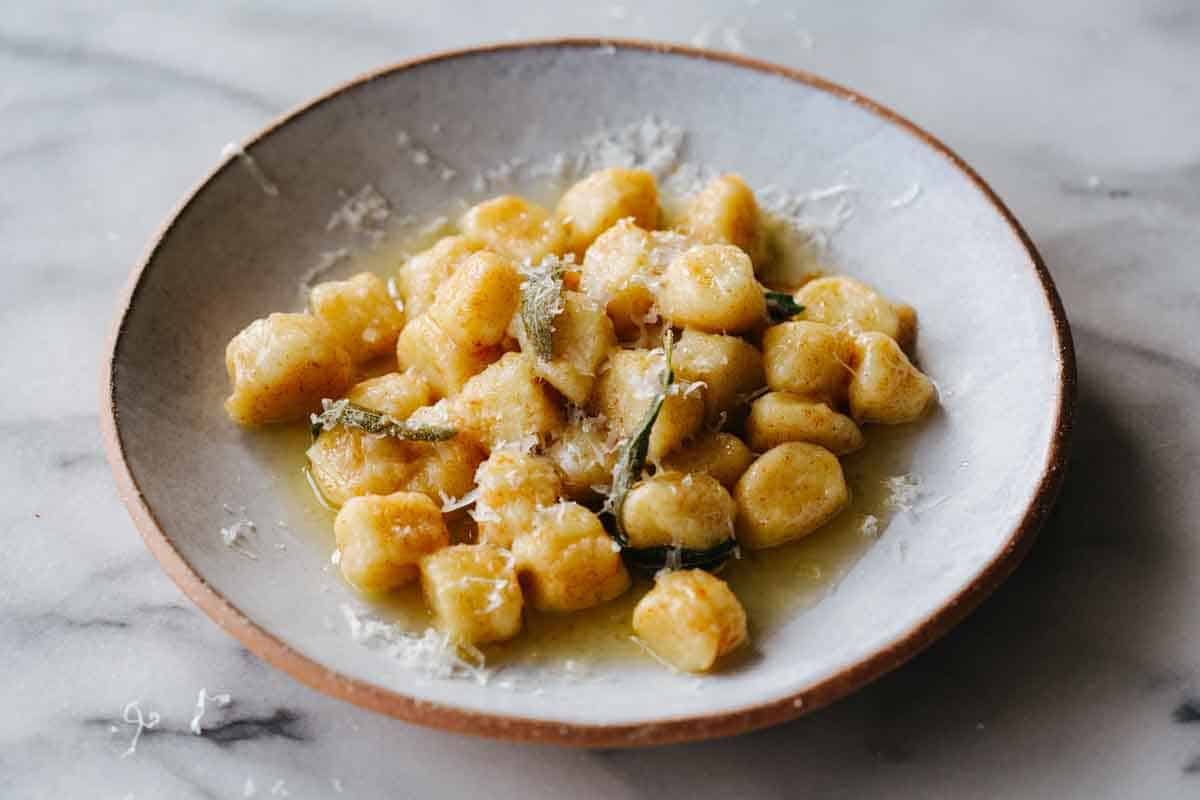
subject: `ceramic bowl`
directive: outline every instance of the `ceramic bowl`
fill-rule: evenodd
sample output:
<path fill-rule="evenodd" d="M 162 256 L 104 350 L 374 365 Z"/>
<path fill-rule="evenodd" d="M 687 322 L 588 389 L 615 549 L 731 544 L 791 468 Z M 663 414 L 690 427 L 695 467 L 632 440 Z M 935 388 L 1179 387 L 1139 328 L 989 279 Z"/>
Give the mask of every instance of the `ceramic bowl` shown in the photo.
<path fill-rule="evenodd" d="M 586 745 L 631 746 L 725 735 L 779 722 L 831 702 L 904 662 L 967 615 L 1021 560 L 1055 499 L 1065 466 L 1073 393 L 1073 357 L 1066 319 L 1049 275 L 1014 217 L 976 173 L 930 134 L 868 99 L 813 76 L 741 58 L 666 45 L 600 41 L 544 41 L 481 48 L 418 59 L 359 78 L 285 116 L 223 160 L 170 219 L 131 278 L 113 338 L 102 401 L 106 446 L 125 503 L 150 549 L 187 595 L 252 652 L 320 691 L 414 722 L 483 735 Z M 264 437 L 232 426 L 221 408 L 227 387 L 222 354 L 229 338 L 256 316 L 299 308 L 297 285 L 319 267 L 342 274 L 395 226 L 445 213 L 459 201 L 507 191 L 531 191 L 578 166 L 630 155 L 660 171 L 730 170 L 814 225 L 821 260 L 912 304 L 921 312 L 918 359 L 939 386 L 940 409 L 911 439 L 904 465 L 922 484 L 915 508 L 892 518 L 880 536 L 816 604 L 755 637 L 753 664 L 698 681 L 636 660 L 585 672 L 545 669 L 522 688 L 431 677 L 352 639 L 343 607 L 358 601 L 329 567 L 329 533 L 296 504 L 294 455 L 286 476 Z M 219 531 L 242 513 L 257 522 L 256 559 L 225 546 Z"/>

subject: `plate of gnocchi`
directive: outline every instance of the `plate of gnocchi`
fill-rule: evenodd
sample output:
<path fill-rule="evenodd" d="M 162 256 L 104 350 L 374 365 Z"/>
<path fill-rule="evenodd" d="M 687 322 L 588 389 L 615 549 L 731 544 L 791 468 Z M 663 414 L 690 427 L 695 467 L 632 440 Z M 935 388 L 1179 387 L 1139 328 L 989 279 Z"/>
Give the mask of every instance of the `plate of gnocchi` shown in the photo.
<path fill-rule="evenodd" d="M 131 278 L 112 340 L 102 410 L 106 446 L 123 499 L 149 548 L 189 598 L 260 657 L 319 690 L 412 722 L 494 737 L 595 746 L 637 746 L 726 735 L 781 722 L 831 702 L 903 663 L 963 618 L 1017 566 L 1056 499 L 1066 463 L 1075 380 L 1070 332 L 1052 281 L 1025 233 L 980 177 L 936 139 L 886 108 L 817 77 L 729 55 L 641 42 L 566 40 L 507 44 L 427 57 L 369 74 L 314 100 L 226 154 L 165 226 Z"/>

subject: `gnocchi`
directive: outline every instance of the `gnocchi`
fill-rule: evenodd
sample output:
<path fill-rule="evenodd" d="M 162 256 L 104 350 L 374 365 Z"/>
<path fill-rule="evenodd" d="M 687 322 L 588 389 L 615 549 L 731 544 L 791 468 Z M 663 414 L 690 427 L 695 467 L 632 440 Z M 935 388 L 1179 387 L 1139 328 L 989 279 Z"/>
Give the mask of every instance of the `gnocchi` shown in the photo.
<path fill-rule="evenodd" d="M 604 603 L 624 593 L 630 586 L 631 580 L 617 547 L 605 531 L 599 517 L 588 509 L 569 500 L 536 510 L 530 525 L 517 536 L 511 547 L 528 602 L 535 608 L 556 611 L 574 611 Z"/>
<path fill-rule="evenodd" d="M 566 234 L 560 221 L 545 208 L 513 195 L 506 195 L 476 205 L 465 213 L 460 222 L 461 231 L 471 245 L 488 250 L 513 260 L 537 263 L 547 256 L 561 254 L 566 246 Z"/>
<path fill-rule="evenodd" d="M 340 396 L 350 384 L 352 366 L 350 357 L 326 322 L 310 315 L 277 313 L 253 322 L 231 340 L 226 350 L 226 366 L 233 392 L 225 402 L 225 410 L 234 421 L 247 426 L 299 420 L 318 409 L 323 398 Z"/>
<path fill-rule="evenodd" d="M 807 442 L 820 445 L 837 455 L 849 454 L 861 448 L 865 442 L 862 432 L 851 418 L 834 411 L 827 403 L 810 401 L 786 392 L 769 392 L 753 402 L 746 424 L 747 443 L 756 451 L 766 451 L 779 444 L 792 441 Z"/>
<path fill-rule="evenodd" d="M 440 549 L 424 557 L 420 562 L 421 585 L 425 599 L 439 626 L 456 640 L 470 645 L 513 638 L 521 631 L 524 600 L 515 569 L 515 558 L 509 550 L 489 544 L 461 544 Z"/>
<path fill-rule="evenodd" d="M 762 264 L 765 259 L 765 242 L 760 223 L 758 205 L 753 193 L 740 177 L 733 175 L 724 175 L 710 181 L 688 203 L 679 227 L 684 233 L 701 242 L 712 244 L 727 244 L 734 245 L 749 256 L 755 265 Z"/>
<path fill-rule="evenodd" d="M 725 582 L 715 576 L 701 570 L 684 570 L 662 574 L 656 578 L 655 585 L 636 606 L 633 617 L 633 627 L 636 633 L 654 653 L 677 669 L 690 672 L 701 672 L 709 670 L 718 658 L 742 646 L 748 640 L 746 616 L 741 604 Z"/>
<path fill-rule="evenodd" d="M 715 178 L 681 204 L 662 196 L 651 172 L 615 166 L 580 177 L 551 209 L 512 194 L 483 201 L 463 213 L 453 234 L 425 242 L 386 281 L 366 272 L 315 286 L 304 313 L 276 313 L 251 323 L 228 343 L 225 360 L 232 389 L 225 411 L 237 424 L 307 423 L 311 440 L 306 452 L 310 483 L 332 510 L 334 560 L 346 582 L 367 595 L 407 596 L 423 605 L 448 644 L 481 659 L 513 637 L 526 638 L 561 619 L 619 619 L 621 643 L 633 639 L 671 667 L 688 672 L 710 671 L 749 640 L 747 612 L 739 599 L 762 566 L 808 545 L 792 545 L 846 514 L 857 473 L 838 460 L 864 448 L 874 425 L 910 423 L 929 413 L 937 400 L 934 382 L 914 365 L 917 312 L 850 277 L 832 275 L 810 280 L 790 295 L 765 284 L 792 247 L 777 237 L 785 222 L 762 211 L 749 185 L 733 174 Z"/>
<path fill-rule="evenodd" d="M 557 212 L 567 233 L 567 249 L 581 257 L 596 239 L 620 220 L 627 219 L 644 229 L 651 230 L 656 227 L 659 215 L 657 186 L 653 175 L 645 170 L 635 169 L 611 168 L 594 172 L 568 189 L 558 203 Z"/>
<path fill-rule="evenodd" d="M 816 530 L 845 508 L 849 501 L 849 494 L 842 469 L 836 457 L 828 450 L 818 445 L 799 442 L 788 442 L 774 447 L 755 460 L 737 482 L 734 495 L 737 505 L 737 538 L 740 544 L 753 549 L 772 547 L 801 538 Z"/>
<path fill-rule="evenodd" d="M 351 498 L 339 511 L 333 523 L 339 568 L 347 581 L 365 592 L 387 592 L 416 579 L 421 558 L 449 545 L 449 535 L 441 510 L 426 494 L 399 492 L 391 495 L 371 495 Z"/>

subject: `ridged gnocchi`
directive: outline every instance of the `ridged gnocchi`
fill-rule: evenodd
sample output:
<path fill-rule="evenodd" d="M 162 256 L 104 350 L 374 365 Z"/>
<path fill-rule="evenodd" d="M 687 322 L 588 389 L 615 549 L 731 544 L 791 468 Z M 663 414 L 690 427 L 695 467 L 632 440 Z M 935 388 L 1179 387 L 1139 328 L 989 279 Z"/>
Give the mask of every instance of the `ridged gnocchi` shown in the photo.
<path fill-rule="evenodd" d="M 621 641 L 633 640 L 678 671 L 707 672 L 749 640 L 747 613 L 738 597 L 755 563 L 771 560 L 847 511 L 856 474 L 838 459 L 867 447 L 872 425 L 919 420 L 937 402 L 935 385 L 914 363 L 917 312 L 844 275 L 818 276 L 791 293 L 764 286 L 786 246 L 775 238 L 785 220 L 767 215 L 741 177 L 722 174 L 687 198 L 662 198 L 655 176 L 642 168 L 612 167 L 579 177 L 551 209 L 512 194 L 485 200 L 462 214 L 452 235 L 422 241 L 387 281 L 368 272 L 320 284 L 311 291 L 306 314 L 274 314 L 253 322 L 227 345 L 228 415 L 239 425 L 307 422 L 312 440 L 306 452 L 310 483 L 336 512 L 332 520 L 334 560 L 346 582 L 367 595 L 405 594 L 423 604 L 448 646 L 482 660 L 490 652 L 476 647 L 505 641 L 586 608 L 622 622 Z"/>

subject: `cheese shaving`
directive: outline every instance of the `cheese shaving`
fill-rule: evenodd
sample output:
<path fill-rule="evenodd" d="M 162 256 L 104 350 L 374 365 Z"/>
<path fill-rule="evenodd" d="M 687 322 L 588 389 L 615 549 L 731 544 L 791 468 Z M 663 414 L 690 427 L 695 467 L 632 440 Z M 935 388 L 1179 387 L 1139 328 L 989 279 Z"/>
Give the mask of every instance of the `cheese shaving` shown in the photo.
<path fill-rule="evenodd" d="M 273 197 L 279 196 L 278 187 L 271 181 L 267 177 L 255 159 L 250 155 L 238 144 L 234 142 L 229 142 L 222 149 L 221 154 L 225 159 L 236 158 L 246 169 L 264 194 Z"/>
<path fill-rule="evenodd" d="M 127 750 L 122 753 L 121 758 L 126 758 L 135 754 L 141 736 L 144 730 L 155 729 L 159 724 L 162 718 L 158 712 L 150 711 L 144 715 L 139 700 L 133 700 L 125 705 L 122 712 L 122 719 L 128 724 L 136 726 L 133 736 Z"/>
<path fill-rule="evenodd" d="M 221 539 L 226 547 L 251 560 L 257 560 L 258 557 L 249 544 L 249 535 L 257 532 L 257 527 L 254 522 L 247 518 L 242 518 L 227 526 L 220 529 Z"/>
<path fill-rule="evenodd" d="M 425 677 L 437 679 L 466 679 L 481 685 L 487 684 L 491 674 L 486 667 L 486 658 L 480 650 L 468 644 L 455 642 L 446 634 L 429 627 L 421 635 L 406 631 L 396 624 L 384 622 L 344 603 L 341 608 L 352 638 L 355 642 L 371 649 L 379 649 L 398 663 L 400 667 L 418 672 Z"/>
<path fill-rule="evenodd" d="M 909 473 L 889 477 L 883 481 L 889 493 L 887 501 L 896 510 L 904 512 L 912 512 L 917 501 L 923 493 L 921 487 L 922 482 L 920 477 Z"/>
<path fill-rule="evenodd" d="M 444 513 L 449 513 L 476 503 L 480 495 L 480 489 L 476 487 L 457 499 L 449 497 L 446 493 L 439 489 L 438 493 L 442 503 L 441 511 Z"/>
<path fill-rule="evenodd" d="M 189 724 L 189 729 L 193 735 L 203 735 L 202 720 L 206 712 L 209 701 L 218 708 L 226 708 L 232 704 L 232 696 L 226 692 L 209 696 L 205 688 L 201 688 L 197 694 L 196 710 Z"/>
<path fill-rule="evenodd" d="M 302 275 L 300 283 L 301 291 L 306 294 L 317 282 L 323 279 L 340 263 L 350 258 L 351 253 L 348 248 L 342 247 L 320 253 L 317 263 Z"/>
<path fill-rule="evenodd" d="M 332 231 L 340 227 L 344 227 L 355 233 L 378 233 L 391 214 L 391 204 L 372 184 L 366 184 L 353 194 L 348 196 L 340 207 L 332 214 L 327 223 L 326 230 Z"/>

